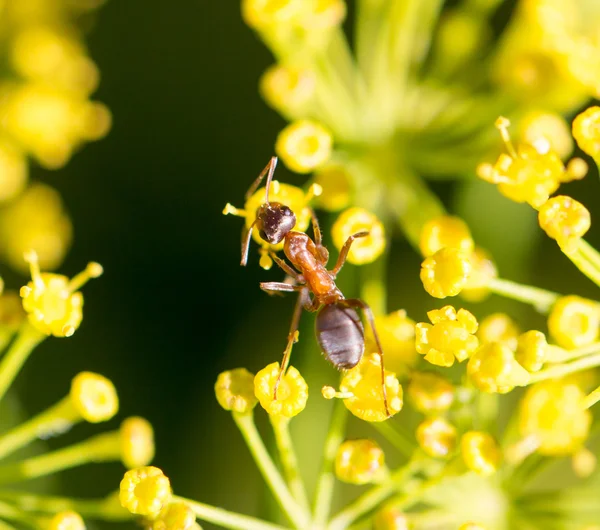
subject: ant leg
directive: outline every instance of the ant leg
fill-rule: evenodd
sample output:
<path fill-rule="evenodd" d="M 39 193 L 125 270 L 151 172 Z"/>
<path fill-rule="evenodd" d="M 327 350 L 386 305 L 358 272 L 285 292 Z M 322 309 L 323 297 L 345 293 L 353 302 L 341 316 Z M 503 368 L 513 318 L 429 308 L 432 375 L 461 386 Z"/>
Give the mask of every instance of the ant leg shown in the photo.
<path fill-rule="evenodd" d="M 369 231 L 362 231 L 348 237 L 343 246 L 338 257 L 337 261 L 335 266 L 330 272 L 333 278 L 335 278 L 345 263 L 348 253 L 353 242 L 358 238 L 365 237 L 369 235 Z"/>
<path fill-rule="evenodd" d="M 261 282 L 259 285 L 262 290 L 270 294 L 282 292 L 298 292 L 304 289 L 304 285 L 293 285 L 288 283 L 280 282 Z"/>
<path fill-rule="evenodd" d="M 374 336 L 380 358 L 382 392 L 383 396 L 385 411 L 388 417 L 391 416 L 388 405 L 387 394 L 385 383 L 385 378 L 384 355 L 380 340 L 376 330 L 373 313 L 369 305 L 361 299 L 344 299 L 338 303 L 351 307 L 359 307 L 363 312 L 368 321 Z"/>
<path fill-rule="evenodd" d="M 266 184 L 266 196 L 265 203 L 268 203 L 268 193 L 270 184 L 277 164 L 278 158 L 274 155 L 269 162 L 249 188 L 245 195 L 245 199 L 248 200 L 258 187 L 264 176 L 268 174 Z"/>
<path fill-rule="evenodd" d="M 289 276 L 293 278 L 300 283 L 303 283 L 303 279 L 300 273 L 299 273 L 289 266 L 285 261 L 280 258 L 273 252 L 268 252 L 272 260 Z"/>
<path fill-rule="evenodd" d="M 315 245 L 317 249 L 318 256 L 318 260 L 322 265 L 326 265 L 329 257 L 329 253 L 325 246 L 323 246 L 322 241 L 322 235 L 318 219 L 313 209 L 309 208 L 315 241 Z"/>

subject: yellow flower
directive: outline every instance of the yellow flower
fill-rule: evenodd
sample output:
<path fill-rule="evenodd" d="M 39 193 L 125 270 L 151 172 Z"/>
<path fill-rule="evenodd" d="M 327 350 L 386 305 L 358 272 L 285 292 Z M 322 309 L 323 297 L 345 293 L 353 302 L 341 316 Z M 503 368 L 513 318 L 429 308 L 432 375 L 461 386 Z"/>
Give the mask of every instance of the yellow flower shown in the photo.
<path fill-rule="evenodd" d="M 196 515 L 189 505 L 183 502 L 172 502 L 167 505 L 160 513 L 156 519 L 151 524 L 151 530 L 191 530 L 196 520 Z"/>
<path fill-rule="evenodd" d="M 155 452 L 154 435 L 151 424 L 143 418 L 139 417 L 129 417 L 122 422 L 120 429 L 121 453 L 121 458 L 125 466 L 129 469 L 137 468 L 148 465 L 154 457 Z"/>
<path fill-rule="evenodd" d="M 424 226 L 421 232 L 419 244 L 420 251 L 424 257 L 431 256 L 443 248 L 448 247 L 455 248 L 463 251 L 469 255 L 474 249 L 474 243 L 469 229 L 466 223 L 459 217 L 445 215 L 430 220 Z"/>
<path fill-rule="evenodd" d="M 242 0 L 242 15 L 246 24 L 254 28 L 262 28 L 266 26 L 275 26 L 280 24 L 287 25 L 290 21 L 295 19 L 302 13 L 304 0 Z"/>
<path fill-rule="evenodd" d="M 517 347 L 517 340 L 520 332 L 515 322 L 505 313 L 495 313 L 486 317 L 480 322 L 477 336 L 481 344 L 493 342 L 501 342 L 513 350 Z"/>
<path fill-rule="evenodd" d="M 458 530 L 487 530 L 487 527 L 486 527 L 481 524 L 473 522 L 468 522 L 461 525 Z"/>
<path fill-rule="evenodd" d="M 407 316 L 406 311 L 402 310 L 398 310 L 386 315 L 381 316 L 376 318 L 376 324 L 378 336 L 383 350 L 385 353 L 385 364 L 387 369 L 397 374 L 402 374 L 406 373 L 408 368 L 414 366 L 418 358 L 418 355 L 415 348 L 415 322 Z M 376 351 L 376 344 L 369 326 L 365 335 L 366 351 Z"/>
<path fill-rule="evenodd" d="M 252 411 L 258 401 L 254 393 L 254 382 L 255 376 L 244 368 L 240 368 L 223 372 L 218 377 L 215 386 L 215 391 L 218 402 L 225 410 L 230 410 L 239 413 L 246 413 Z"/>
<path fill-rule="evenodd" d="M 282 376 L 277 391 L 277 399 L 274 399 L 275 390 L 275 386 L 279 372 L 279 363 L 276 362 L 269 365 L 258 372 L 254 379 L 254 392 L 261 405 L 270 415 L 279 416 L 284 416 L 290 418 L 298 414 L 305 408 L 308 397 L 308 386 L 298 370 L 290 366 Z"/>
<path fill-rule="evenodd" d="M 538 215 L 539 224 L 549 237 L 556 240 L 560 247 L 567 252 L 575 250 L 579 239 L 585 235 L 591 226 L 591 220 L 590 213 L 584 205 L 568 196 L 557 196 L 550 199 L 544 204 L 540 208 Z"/>
<path fill-rule="evenodd" d="M 73 511 L 64 511 L 56 514 L 50 521 L 48 526 L 48 530 L 85 530 L 86 528 L 85 524 L 81 516 L 77 513 Z"/>
<path fill-rule="evenodd" d="M 381 376 L 381 362 L 378 354 L 365 355 L 358 365 L 344 374 L 340 383 L 340 395 L 344 397 L 344 404 L 354 415 L 366 421 L 373 422 L 385 421 L 389 417 L 400 411 L 403 405 L 403 393 L 402 388 L 395 374 L 386 370 L 384 377 L 389 416 L 384 405 Z"/>
<path fill-rule="evenodd" d="M 310 101 L 314 93 L 316 83 L 314 74 L 311 70 L 293 65 L 278 64 L 268 68 L 261 78 L 260 83 L 260 91 L 262 96 L 270 106 L 285 114 L 296 115 Z"/>
<path fill-rule="evenodd" d="M 316 172 L 313 178 L 313 182 L 322 188 L 322 192 L 316 201 L 321 208 L 330 211 L 338 211 L 348 207 L 351 199 L 352 191 L 352 185 L 350 177 L 344 167 L 332 165 L 323 168 Z"/>
<path fill-rule="evenodd" d="M 460 362 L 468 358 L 477 348 L 479 344 L 477 337 L 474 335 L 478 327 L 477 319 L 467 310 L 460 308 L 458 312 L 451 306 L 445 306 L 438 310 L 432 310 L 427 313 L 432 324 L 418 323 L 415 328 L 416 336 L 416 348 L 418 353 L 425 355 L 425 359 L 431 363 L 440 366 L 453 366 L 455 358 Z"/>
<path fill-rule="evenodd" d="M 331 133 L 322 124 L 309 120 L 300 120 L 292 123 L 282 130 L 278 135 L 275 146 L 276 153 L 290 170 L 300 173 L 307 173 L 325 164 L 331 156 L 333 140 Z"/>
<path fill-rule="evenodd" d="M 349 237 L 360 232 L 367 231 L 369 235 L 354 240 L 348 254 L 347 261 L 356 265 L 361 265 L 373 262 L 382 254 L 386 246 L 384 226 L 381 222 L 374 214 L 363 208 L 353 207 L 344 211 L 337 219 L 332 228 L 332 236 L 334 244 L 338 250 L 341 250 L 344 244 Z"/>
<path fill-rule="evenodd" d="M 72 381 L 70 393 L 70 398 L 71 402 L 81 416 L 88 422 L 95 423 L 106 421 L 110 419 L 117 413 L 119 404 L 116 390 L 111 381 L 101 375 L 89 372 L 80 372 Z"/>
<path fill-rule="evenodd" d="M 455 393 L 454 386 L 446 378 L 439 374 L 434 372 L 413 372 L 407 390 L 408 397 L 415 408 L 424 414 L 440 413 L 449 409 L 454 401 Z"/>
<path fill-rule="evenodd" d="M 52 188 L 43 184 L 37 183 L 27 188 L 22 194 L 4 208 L 0 214 L 0 247 L 6 259 L 13 268 L 22 273 L 28 273 L 27 263 L 23 259 L 23 254 L 31 249 L 35 250 L 38 255 L 40 266 L 44 269 L 54 269 L 61 264 L 71 243 L 73 230 L 71 222 L 65 211 L 60 195 Z"/>
<path fill-rule="evenodd" d="M 335 473 L 337 478 L 342 481 L 353 484 L 365 484 L 376 481 L 385 476 L 385 456 L 383 451 L 375 441 L 368 439 L 358 439 L 344 441 L 338 448 L 335 460 Z"/>
<path fill-rule="evenodd" d="M 549 149 L 559 155 L 563 160 L 569 156 L 573 150 L 574 143 L 570 133 L 570 129 L 565 119 L 559 113 L 548 112 L 537 110 L 530 110 L 519 120 L 519 136 L 522 142 L 534 146 L 540 153 Z"/>
<path fill-rule="evenodd" d="M 26 158 L 23 152 L 11 141 L 3 138 L 0 142 L 0 203 L 11 200 L 18 196 L 24 189 L 26 185 L 28 177 L 28 167 Z"/>
<path fill-rule="evenodd" d="M 467 366 L 467 372 L 470 379 L 479 390 L 491 393 L 506 393 L 510 391 L 516 386 L 524 386 L 529 383 L 530 375 L 515 359 L 513 351 L 507 346 L 498 342 L 482 344 L 470 359 Z"/>
<path fill-rule="evenodd" d="M 59 337 L 70 337 L 80 325 L 82 318 L 83 295 L 77 290 L 90 279 L 102 275 L 102 267 L 97 263 L 93 262 L 89 263 L 85 270 L 70 280 L 66 277 L 61 275 L 40 272 L 37 255 L 33 250 L 24 256 L 30 266 L 32 281 L 22 288 L 20 293 L 23 299 L 23 306 L 28 315 L 30 323 L 42 333 Z"/>
<path fill-rule="evenodd" d="M 420 277 L 425 289 L 431 296 L 442 299 L 449 296 L 454 296 L 460 293 L 467 283 L 472 270 L 471 262 L 468 255 L 463 251 L 456 248 L 446 247 L 438 251 L 424 260 L 421 265 Z"/>
<path fill-rule="evenodd" d="M 488 286 L 490 281 L 498 276 L 498 272 L 496 266 L 488 252 L 476 246 L 469 256 L 469 260 L 471 264 L 471 272 L 465 284 L 460 293 L 461 297 L 470 302 L 479 302 L 485 299 L 490 293 Z"/>
<path fill-rule="evenodd" d="M 523 437 L 534 436 L 539 446 L 538 451 L 544 455 L 561 455 L 570 454 L 578 450 L 588 437 L 592 418 L 591 412 L 583 408 L 582 404 L 585 394 L 577 384 L 567 380 L 549 380 L 534 385 L 527 390 L 521 402 L 519 412 L 519 427 Z"/>
<path fill-rule="evenodd" d="M 416 438 L 423 451 L 433 458 L 441 458 L 449 456 L 455 447 L 457 438 L 457 432 L 455 427 L 442 417 L 433 417 L 425 420 L 418 425 L 416 432 Z"/>
<path fill-rule="evenodd" d="M 487 476 L 495 473 L 500 463 L 501 457 L 500 449 L 492 436 L 484 432 L 475 431 L 471 431 L 464 434 L 461 439 L 461 451 L 463 459 L 469 469 L 480 475 Z"/>
<path fill-rule="evenodd" d="M 408 530 L 410 529 L 408 517 L 396 507 L 390 506 L 386 506 L 375 514 L 373 521 L 373 530 Z"/>
<path fill-rule="evenodd" d="M 592 301 L 577 296 L 572 295 L 562 297 L 554 304 L 548 319 L 548 327 L 550 335 L 559 346 L 569 349 L 578 348 L 595 342 L 598 338 L 600 331 L 600 306 Z"/>
<path fill-rule="evenodd" d="M 600 156 L 600 107 L 596 106 L 592 106 L 577 115 L 572 124 L 572 133 L 579 147 L 585 152 L 597 160 Z"/>
<path fill-rule="evenodd" d="M 541 331 L 532 330 L 523 334 L 518 337 L 517 346 L 515 356 L 518 363 L 526 369 L 531 372 L 539 371 L 542 367 L 547 357 L 549 347 L 545 336 Z"/>
<path fill-rule="evenodd" d="M 152 466 L 147 466 L 127 471 L 124 476 L 120 484 L 120 491 L 119 498 L 122 506 L 132 513 L 152 517 L 156 517 L 166 505 L 170 502 L 172 495 L 171 488 L 169 480 L 160 469 Z"/>

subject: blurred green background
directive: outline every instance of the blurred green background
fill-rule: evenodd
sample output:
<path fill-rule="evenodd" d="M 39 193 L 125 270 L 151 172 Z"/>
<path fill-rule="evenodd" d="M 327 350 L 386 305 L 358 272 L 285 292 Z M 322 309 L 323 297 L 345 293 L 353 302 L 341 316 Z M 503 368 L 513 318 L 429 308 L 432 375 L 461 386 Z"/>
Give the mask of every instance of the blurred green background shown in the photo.
<path fill-rule="evenodd" d="M 226 201 L 241 206 L 246 189 L 273 153 L 274 138 L 285 122 L 262 102 L 257 91 L 258 77 L 273 60 L 267 50 L 241 21 L 238 1 L 182 0 L 109 0 L 97 13 L 86 43 L 103 76 L 95 98 L 109 105 L 115 121 L 107 138 L 85 146 L 63 170 L 52 172 L 34 166 L 32 176 L 58 188 L 75 225 L 75 243 L 61 271 L 72 276 L 89 260 L 100 261 L 106 274 L 85 287 L 84 323 L 71 339 L 49 339 L 36 352 L 17 379 L 16 390 L 28 413 L 38 412 L 64 395 L 74 374 L 85 369 L 104 374 L 116 384 L 121 400 L 121 411 L 111 426 L 130 414 L 149 418 L 156 430 L 157 454 L 155 461 L 171 479 L 177 493 L 251 514 L 263 509 L 260 478 L 228 414 L 218 407 L 212 388 L 219 371 L 244 365 L 253 372 L 281 357 L 294 298 L 270 298 L 259 290 L 258 281 L 281 279 L 279 271 L 261 271 L 254 251 L 247 269 L 239 266 L 241 219 L 220 215 Z M 555 244 L 540 235 L 529 207 L 509 204 L 491 185 L 436 182 L 432 185 L 449 207 L 466 215 L 477 241 L 494 252 L 502 276 L 563 292 L 597 296 L 596 290 L 558 251 Z M 444 304 L 425 295 L 418 278 L 419 258 L 398 234 L 392 234 L 389 310 L 406 308 L 413 319 L 422 321 L 427 310 Z M 318 454 L 329 405 L 321 400 L 319 389 L 323 381 L 334 382 L 336 373 L 315 352 L 311 315 L 304 315 L 301 339 L 292 362 L 307 371 L 315 415 L 297 422 L 311 422 L 318 434 L 300 439 L 302 455 Z M 61 474 L 60 488 L 67 494 L 93 496 L 115 490 L 124 470 L 116 464 L 86 467 Z M 565 186 L 565 192 L 583 199 L 594 215 L 600 205 L 597 174 L 593 173 L 583 182 Z M 479 317 L 500 308 L 517 307 L 524 330 L 542 321 L 531 311 L 494 298 L 474 309 Z M 62 438 L 48 441 L 48 446 L 59 447 L 102 429 L 98 426 L 79 426 Z M 301 186 L 306 179 L 280 166 L 278 179 Z M 357 280 L 357 269 L 348 264 L 341 283 L 351 292 Z M 8 284 L 21 285 L 24 280 L 6 273 Z M 593 225 L 589 241 L 598 245 L 598 231 Z"/>

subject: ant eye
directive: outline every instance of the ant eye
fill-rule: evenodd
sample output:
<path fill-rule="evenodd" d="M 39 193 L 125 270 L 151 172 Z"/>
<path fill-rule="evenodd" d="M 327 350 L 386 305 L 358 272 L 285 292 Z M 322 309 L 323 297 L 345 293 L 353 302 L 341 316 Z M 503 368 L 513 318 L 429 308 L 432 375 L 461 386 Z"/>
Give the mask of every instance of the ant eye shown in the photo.
<path fill-rule="evenodd" d="M 263 240 L 268 241 L 267 236 L 264 230 L 260 230 L 259 233 L 259 235 Z"/>

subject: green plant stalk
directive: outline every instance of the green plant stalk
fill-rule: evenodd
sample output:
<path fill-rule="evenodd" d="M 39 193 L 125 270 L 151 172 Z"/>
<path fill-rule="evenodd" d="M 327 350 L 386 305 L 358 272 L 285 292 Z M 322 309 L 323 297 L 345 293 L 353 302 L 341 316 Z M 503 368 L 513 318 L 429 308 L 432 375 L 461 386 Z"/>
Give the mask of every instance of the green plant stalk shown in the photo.
<path fill-rule="evenodd" d="M 531 305 L 539 312 L 543 314 L 548 314 L 551 308 L 561 295 L 547 290 L 535 287 L 524 285 L 504 279 L 494 278 L 489 281 L 488 287 L 493 293 L 518 301 Z"/>
<path fill-rule="evenodd" d="M 256 463 L 272 493 L 283 511 L 295 527 L 301 529 L 306 527 L 310 518 L 309 514 L 304 511 L 291 494 L 284 480 L 272 460 L 256 428 L 252 414 L 241 414 L 233 412 L 232 416 L 242 435 Z"/>

